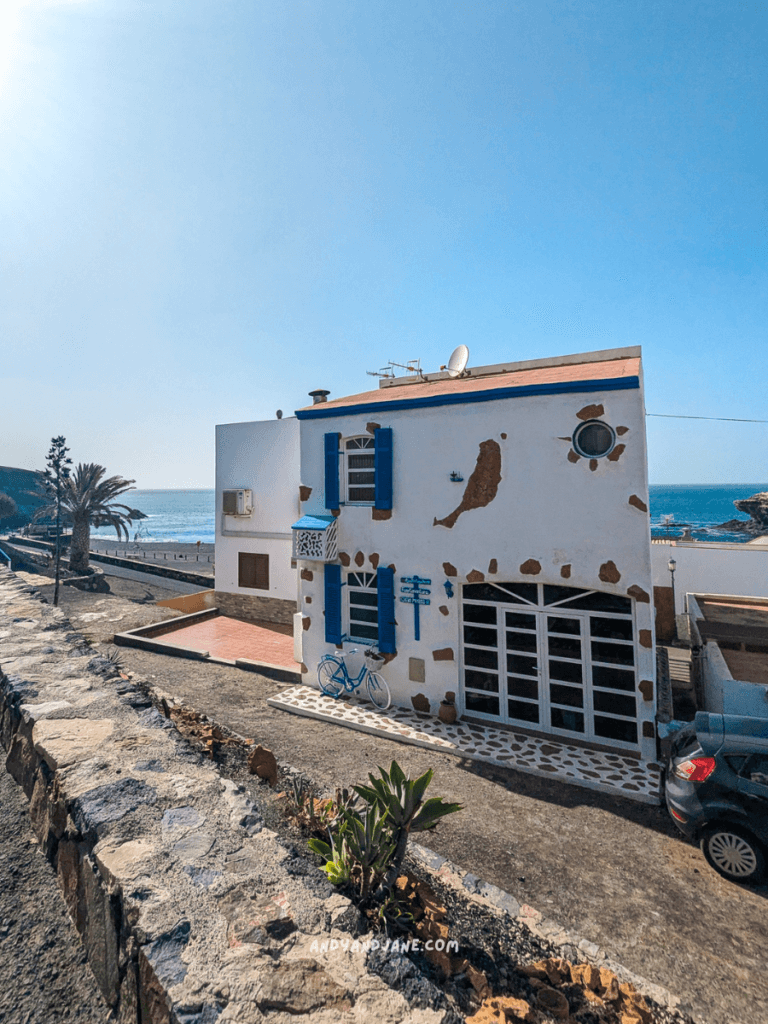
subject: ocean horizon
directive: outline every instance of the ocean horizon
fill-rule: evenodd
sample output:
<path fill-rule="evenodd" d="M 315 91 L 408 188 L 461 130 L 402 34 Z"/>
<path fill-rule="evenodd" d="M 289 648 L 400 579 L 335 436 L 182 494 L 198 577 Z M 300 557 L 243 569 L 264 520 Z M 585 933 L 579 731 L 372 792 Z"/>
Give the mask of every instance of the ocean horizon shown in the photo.
<path fill-rule="evenodd" d="M 749 483 L 745 484 L 675 484 L 653 485 L 649 487 L 652 537 L 680 537 L 683 524 L 690 525 L 693 538 L 705 542 L 745 542 L 750 538 L 745 533 L 717 530 L 715 526 L 733 519 L 748 521 L 749 517 L 737 511 L 732 502 L 768 489 L 768 483 Z M 214 488 L 162 489 L 137 489 L 124 496 L 125 503 L 144 512 L 148 516 L 131 527 L 131 539 L 169 543 L 215 543 L 215 492 Z M 116 538 L 114 529 L 101 528 L 91 531 L 94 538 Z M 665 517 L 671 517 L 671 525 L 665 525 Z"/>

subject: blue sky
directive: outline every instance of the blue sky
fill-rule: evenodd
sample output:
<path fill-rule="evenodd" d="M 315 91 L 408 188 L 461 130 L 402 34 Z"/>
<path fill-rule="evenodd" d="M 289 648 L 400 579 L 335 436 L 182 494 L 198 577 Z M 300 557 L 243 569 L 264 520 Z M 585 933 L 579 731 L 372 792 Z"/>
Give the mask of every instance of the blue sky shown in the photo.
<path fill-rule="evenodd" d="M 414 357 L 434 371 L 460 342 L 471 347 L 470 366 L 636 344 L 643 346 L 648 412 L 768 419 L 766 339 L 766 8 L 760 4 L 595 0 L 461 3 L 430 0 L 5 0 L 0 11 L 0 341 L 3 387 L 0 464 L 38 469 L 53 435 L 65 434 L 75 461 L 97 461 L 144 487 L 212 487 L 214 423 L 267 418 L 304 406 L 313 387 L 346 395 L 376 385 L 365 371 Z M 648 418 L 651 483 L 768 481 L 768 426 Z"/>

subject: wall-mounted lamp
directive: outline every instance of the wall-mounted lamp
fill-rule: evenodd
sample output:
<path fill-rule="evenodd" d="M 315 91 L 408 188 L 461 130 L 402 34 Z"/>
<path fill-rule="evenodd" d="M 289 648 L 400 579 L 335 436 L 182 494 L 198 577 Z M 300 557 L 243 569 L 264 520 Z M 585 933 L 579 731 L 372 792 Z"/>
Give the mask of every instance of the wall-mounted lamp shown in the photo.
<path fill-rule="evenodd" d="M 453 482 L 462 482 L 464 478 L 463 477 L 460 472 L 456 471 L 452 471 L 450 475 L 450 480 Z"/>
<path fill-rule="evenodd" d="M 445 589 L 447 597 L 452 599 L 454 591 L 452 583 L 448 580 L 445 580 L 443 585 Z"/>

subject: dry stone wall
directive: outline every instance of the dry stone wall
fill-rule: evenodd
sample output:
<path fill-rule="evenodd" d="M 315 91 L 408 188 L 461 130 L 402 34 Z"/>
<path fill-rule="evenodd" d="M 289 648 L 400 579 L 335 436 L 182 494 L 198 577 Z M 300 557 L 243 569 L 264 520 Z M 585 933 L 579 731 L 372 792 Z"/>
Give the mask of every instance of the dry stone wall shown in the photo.
<path fill-rule="evenodd" d="M 75 634 L 62 612 L 43 603 L 8 570 L 0 569 L 0 738 L 7 753 L 6 767 L 30 801 L 30 815 L 39 841 L 57 873 L 64 898 L 81 937 L 98 984 L 120 1024 L 193 1024 L 307 1021 L 316 1024 L 381 1021 L 390 1024 L 447 1024 L 452 1017 L 435 988 L 406 997 L 368 969 L 365 954 L 354 948 L 355 910 L 310 865 L 268 830 L 244 792 L 189 747 L 147 698 Z"/>

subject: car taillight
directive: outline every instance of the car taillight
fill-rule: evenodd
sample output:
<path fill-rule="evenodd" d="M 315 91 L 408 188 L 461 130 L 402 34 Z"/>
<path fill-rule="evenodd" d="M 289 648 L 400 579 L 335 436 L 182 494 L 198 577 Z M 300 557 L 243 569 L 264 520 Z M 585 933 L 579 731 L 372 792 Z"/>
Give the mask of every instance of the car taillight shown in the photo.
<path fill-rule="evenodd" d="M 676 765 L 674 769 L 674 774 L 678 777 L 688 781 L 699 782 L 706 780 L 713 772 L 716 766 L 716 762 L 714 758 L 710 757 L 697 757 L 682 762 Z"/>

